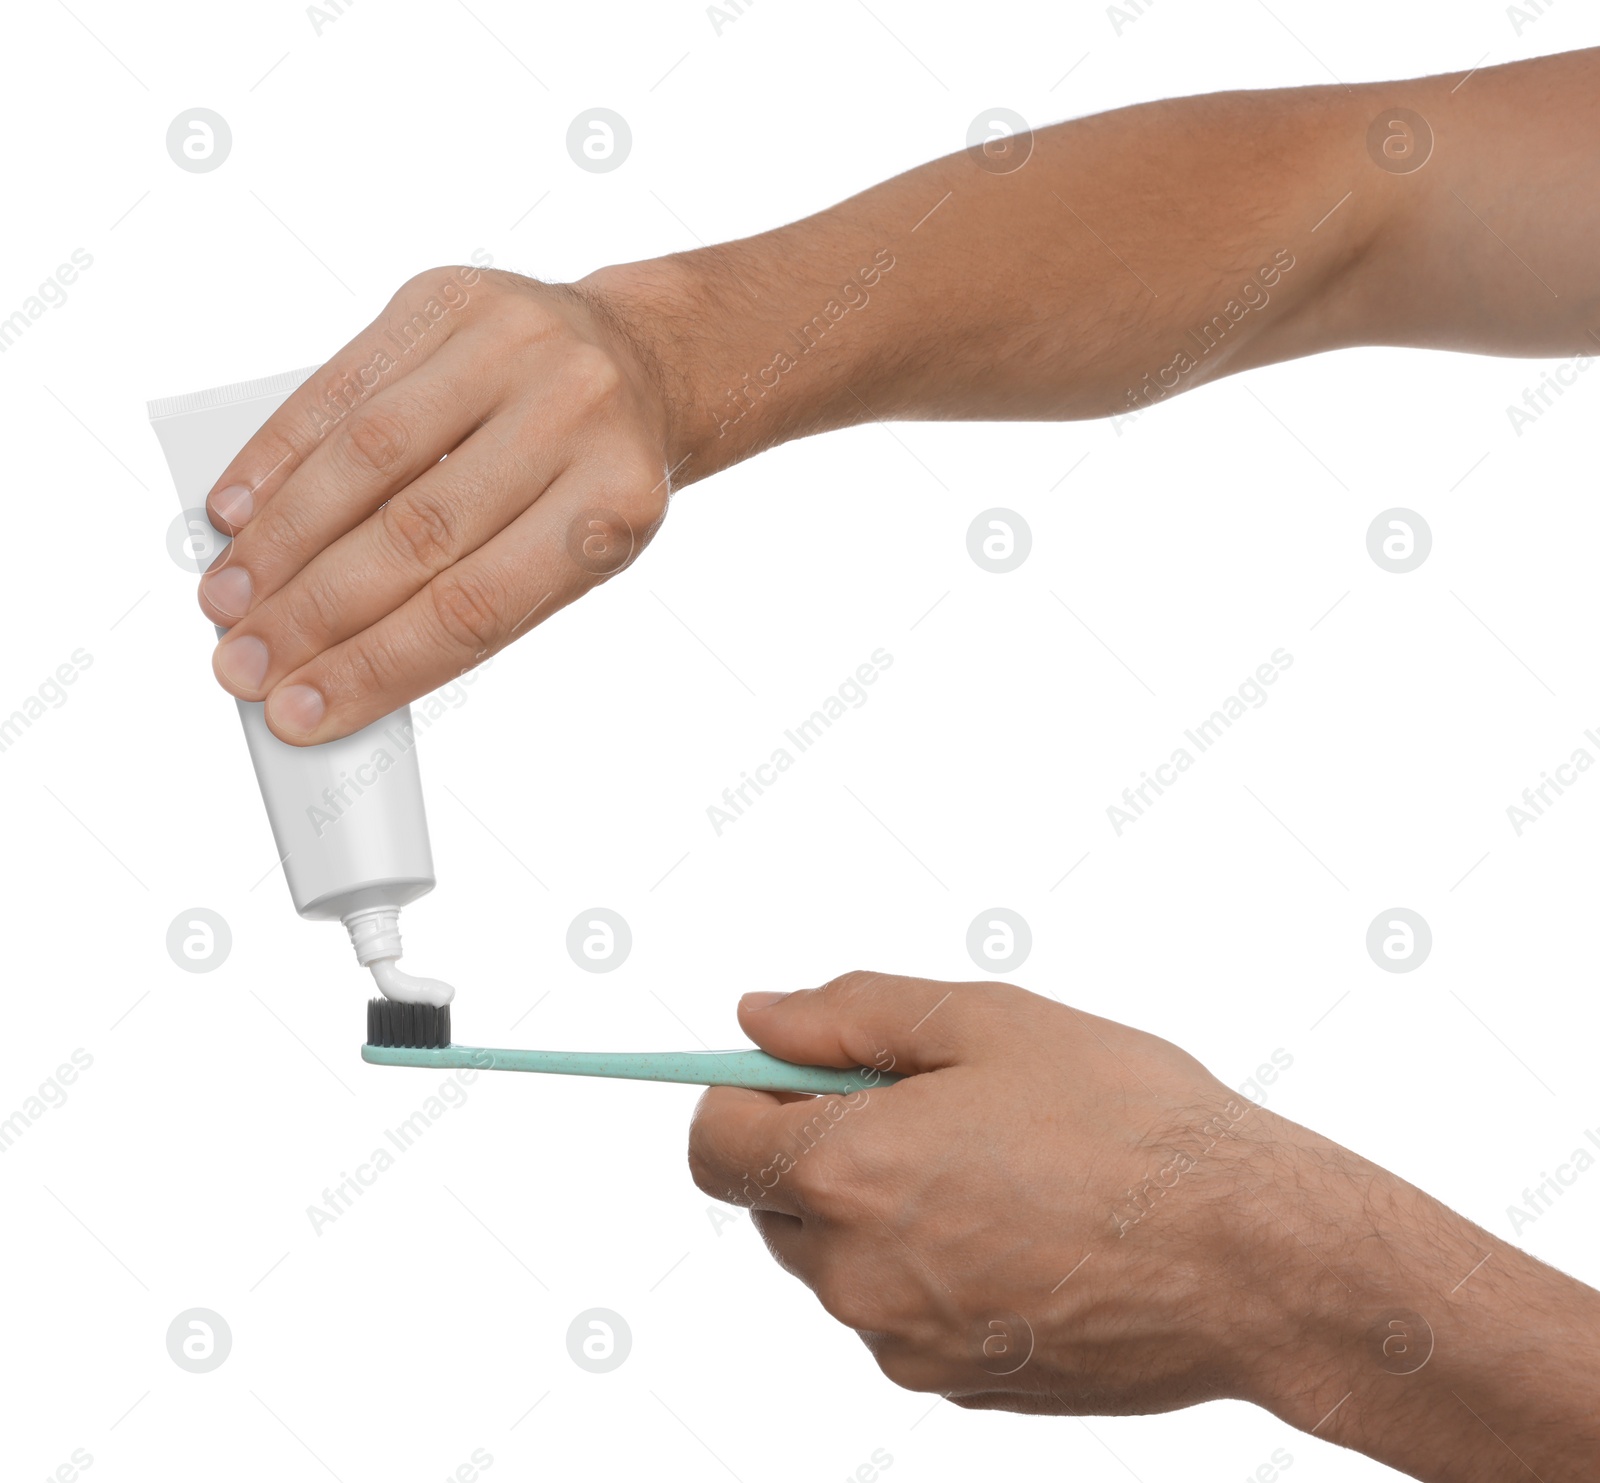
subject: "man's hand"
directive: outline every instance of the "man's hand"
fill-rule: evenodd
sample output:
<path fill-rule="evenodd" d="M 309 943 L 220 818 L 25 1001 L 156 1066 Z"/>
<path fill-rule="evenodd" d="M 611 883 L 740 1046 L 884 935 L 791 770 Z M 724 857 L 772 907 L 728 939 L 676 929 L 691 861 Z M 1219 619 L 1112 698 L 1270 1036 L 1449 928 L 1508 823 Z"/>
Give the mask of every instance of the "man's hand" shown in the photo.
<path fill-rule="evenodd" d="M 1253 1400 L 1306 1430 L 1434 1480 L 1525 1478 L 1523 1460 L 1545 1478 L 1600 1479 L 1600 1295 L 1538 1264 L 1380 1168 L 1235 1094 L 1173 1044 L 1003 984 L 951 984 L 856 972 L 816 990 L 744 998 L 740 1024 L 765 1051 L 795 1062 L 894 1069 L 907 1079 L 851 1096 L 799 1098 L 717 1087 L 702 1098 L 690 1136 L 690 1170 L 706 1193 L 748 1207 L 776 1259 L 865 1341 L 889 1378 L 967 1406 L 1071 1414 L 1151 1413 L 1223 1396 Z"/>
<path fill-rule="evenodd" d="M 506 273 L 454 267 L 425 273 L 404 286 L 376 321 L 295 392 L 229 465 L 207 502 L 212 523 L 235 536 L 200 586 L 201 607 L 229 631 L 213 655 L 217 679 L 241 700 L 264 700 L 267 725 L 285 741 L 305 745 L 348 734 L 469 669 L 625 565 L 651 536 L 665 513 L 670 483 L 662 460 L 664 411 L 653 373 L 600 302 L 578 289 L 549 287 Z"/>

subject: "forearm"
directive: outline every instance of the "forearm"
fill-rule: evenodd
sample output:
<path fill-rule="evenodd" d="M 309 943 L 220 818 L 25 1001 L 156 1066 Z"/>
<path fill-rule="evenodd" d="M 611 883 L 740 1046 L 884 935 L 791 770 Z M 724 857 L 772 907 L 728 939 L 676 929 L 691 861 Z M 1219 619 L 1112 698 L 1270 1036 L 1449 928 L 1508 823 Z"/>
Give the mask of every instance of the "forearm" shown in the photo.
<path fill-rule="evenodd" d="M 1582 53 L 1405 83 L 1211 95 L 1146 104 L 1038 130 L 1021 168 L 988 170 L 966 152 L 927 164 L 810 218 L 753 238 L 592 276 L 658 366 L 673 422 L 668 452 L 685 483 L 789 438 L 874 419 L 1044 419 L 1096 417 L 1144 408 L 1229 372 L 1343 346 L 1381 342 L 1521 354 L 1593 353 L 1599 272 L 1589 247 L 1600 221 L 1597 53 Z M 1424 117 L 1433 140 L 1425 166 L 1403 174 L 1382 167 L 1368 145 L 1373 120 L 1400 107 Z"/>
<path fill-rule="evenodd" d="M 1279 1295 L 1287 1321 L 1283 1333 L 1262 1336 L 1261 1400 L 1285 1419 L 1325 1440 L 1356 1449 L 1431 1483 L 1498 1483 L 1535 1475 L 1548 1480 L 1600 1480 L 1600 1294 L 1488 1234 L 1422 1192 L 1369 1163 L 1297 1129 L 1294 1168 L 1264 1193 L 1295 1238 Z"/>

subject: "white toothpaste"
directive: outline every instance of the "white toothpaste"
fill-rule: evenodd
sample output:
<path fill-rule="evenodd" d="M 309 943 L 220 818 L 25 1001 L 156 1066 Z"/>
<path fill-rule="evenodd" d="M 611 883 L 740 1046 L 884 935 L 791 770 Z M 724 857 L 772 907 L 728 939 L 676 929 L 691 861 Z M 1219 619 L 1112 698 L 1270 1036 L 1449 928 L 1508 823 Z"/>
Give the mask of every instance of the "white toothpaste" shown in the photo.
<path fill-rule="evenodd" d="M 261 703 L 236 702 L 295 910 L 306 919 L 343 921 L 362 966 L 369 967 L 381 991 L 393 1000 L 438 1005 L 448 1004 L 455 992 L 448 984 L 403 973 L 396 964 L 402 952 L 398 923 L 400 908 L 434 888 L 435 881 L 409 707 L 403 708 L 340 740 L 302 747 L 283 742 L 268 730 Z M 213 529 L 204 513 L 205 498 L 232 458 L 314 368 L 150 402 L 147 408 L 189 522 L 197 573 L 204 571 L 230 539 Z"/>

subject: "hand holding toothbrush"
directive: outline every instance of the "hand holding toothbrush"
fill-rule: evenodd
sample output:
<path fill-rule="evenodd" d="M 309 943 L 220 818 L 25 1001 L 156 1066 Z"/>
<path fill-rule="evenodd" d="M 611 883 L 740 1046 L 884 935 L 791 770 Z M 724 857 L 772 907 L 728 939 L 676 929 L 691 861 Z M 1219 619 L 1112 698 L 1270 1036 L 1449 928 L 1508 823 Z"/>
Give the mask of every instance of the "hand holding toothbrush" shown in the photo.
<path fill-rule="evenodd" d="M 764 1050 L 785 1060 L 840 1066 L 892 1062 L 905 1079 L 854 1098 L 797 1098 L 719 1086 L 702 1096 L 690 1135 L 689 1167 L 705 1193 L 747 1207 L 779 1264 L 810 1286 L 833 1317 L 858 1331 L 890 1379 L 968 1407 L 1074 1415 L 1153 1413 L 1224 1396 L 1254 1401 L 1293 1425 L 1427 1479 L 1595 1478 L 1600 1449 L 1600 1295 L 1497 1239 L 1394 1175 L 1233 1092 L 1174 1044 L 1002 983 L 956 984 L 854 972 L 812 991 L 744 997 L 740 1024 Z"/>

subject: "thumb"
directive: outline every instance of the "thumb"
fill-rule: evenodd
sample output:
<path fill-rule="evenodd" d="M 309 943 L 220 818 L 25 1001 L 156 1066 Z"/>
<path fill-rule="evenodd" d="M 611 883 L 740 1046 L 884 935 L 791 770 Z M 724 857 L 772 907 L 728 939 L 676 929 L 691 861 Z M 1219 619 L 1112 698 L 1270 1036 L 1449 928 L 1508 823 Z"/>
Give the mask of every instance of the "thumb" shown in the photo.
<path fill-rule="evenodd" d="M 782 994 L 754 993 L 741 997 L 737 1014 L 742 1028 L 761 1049 L 784 1060 L 798 1063 L 842 1067 L 859 1065 L 900 1074 L 929 1071 L 974 1058 L 974 1000 L 994 986 L 957 984 L 856 970 L 819 987 Z"/>

